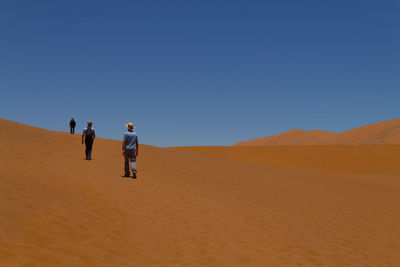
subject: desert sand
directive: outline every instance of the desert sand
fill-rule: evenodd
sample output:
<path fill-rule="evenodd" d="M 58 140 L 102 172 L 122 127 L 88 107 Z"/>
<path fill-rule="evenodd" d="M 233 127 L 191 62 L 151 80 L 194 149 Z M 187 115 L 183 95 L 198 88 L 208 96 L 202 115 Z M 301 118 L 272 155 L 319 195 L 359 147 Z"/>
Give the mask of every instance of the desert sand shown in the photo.
<path fill-rule="evenodd" d="M 5 120 L 0 120 L 0 260 L 1 266 L 322 266 L 400 266 L 400 167 L 400 146 L 326 146 L 250 147 L 160 148 L 142 145 L 138 161 L 138 179 L 123 178 L 123 160 L 121 154 L 121 142 L 97 138 L 94 145 L 92 162 L 84 160 L 84 147 L 80 143 L 80 136 L 45 130 Z"/>
<path fill-rule="evenodd" d="M 339 133 L 317 130 L 312 130 L 308 131 L 295 129 L 279 134 L 271 136 L 259 138 L 241 142 L 235 144 L 235 146 L 253 146 L 276 145 L 400 145 L 400 119 L 390 120 L 360 127 Z"/>

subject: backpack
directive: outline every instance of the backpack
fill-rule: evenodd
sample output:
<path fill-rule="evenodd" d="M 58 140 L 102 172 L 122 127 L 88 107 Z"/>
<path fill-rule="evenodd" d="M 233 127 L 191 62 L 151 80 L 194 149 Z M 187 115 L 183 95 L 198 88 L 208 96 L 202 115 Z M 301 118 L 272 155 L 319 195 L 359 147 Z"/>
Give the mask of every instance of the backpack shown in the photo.
<path fill-rule="evenodd" d="M 93 129 L 90 127 L 88 127 L 85 131 L 85 139 L 92 139 L 93 135 Z"/>

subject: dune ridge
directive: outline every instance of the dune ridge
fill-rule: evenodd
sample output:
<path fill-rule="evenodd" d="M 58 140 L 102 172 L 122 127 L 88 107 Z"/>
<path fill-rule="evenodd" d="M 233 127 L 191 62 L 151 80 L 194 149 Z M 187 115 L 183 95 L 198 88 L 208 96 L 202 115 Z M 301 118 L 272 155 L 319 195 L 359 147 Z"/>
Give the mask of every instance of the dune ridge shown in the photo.
<path fill-rule="evenodd" d="M 378 165 L 376 173 L 368 173 L 368 180 L 364 173 L 347 173 L 317 172 L 312 169 L 296 170 L 248 161 L 173 149 L 165 149 L 143 145 L 138 160 L 138 180 L 122 178 L 121 142 L 97 138 L 94 145 L 93 161 L 85 161 L 79 135 L 72 136 L 67 133 L 49 131 L 0 119 L 0 263 L 4 266 L 283 266 L 291 265 L 327 266 L 399 266 L 400 231 L 398 226 L 400 221 L 398 175 L 395 171 L 381 175 Z"/>
<path fill-rule="evenodd" d="M 322 139 L 328 136 L 336 135 L 337 133 L 325 131 L 317 130 L 312 130 L 308 131 L 297 129 L 293 129 L 286 132 L 279 134 L 271 136 L 255 139 L 250 140 L 237 143 L 235 146 L 264 145 L 308 145 L 317 144 Z"/>
<path fill-rule="evenodd" d="M 400 118 L 392 120 L 376 123 L 360 127 L 340 133 L 316 130 L 307 131 L 301 130 L 292 130 L 276 135 L 254 139 L 237 143 L 233 146 L 253 146 L 276 145 L 374 145 L 378 144 L 385 145 L 393 145 L 400 144 Z"/>

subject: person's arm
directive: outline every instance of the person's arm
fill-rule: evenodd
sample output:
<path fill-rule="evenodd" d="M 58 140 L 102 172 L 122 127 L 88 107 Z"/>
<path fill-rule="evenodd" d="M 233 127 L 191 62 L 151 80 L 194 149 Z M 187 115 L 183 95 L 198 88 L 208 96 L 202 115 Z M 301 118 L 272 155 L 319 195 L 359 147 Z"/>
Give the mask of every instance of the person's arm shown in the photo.
<path fill-rule="evenodd" d="M 82 145 L 84 143 L 83 140 L 84 140 L 85 130 L 83 130 L 82 137 Z"/>
<path fill-rule="evenodd" d="M 93 128 L 93 142 L 95 138 L 96 137 L 95 134 L 95 130 Z"/>
<path fill-rule="evenodd" d="M 138 156 L 138 152 L 139 148 L 138 138 L 136 138 L 136 158 Z"/>
<path fill-rule="evenodd" d="M 122 153 L 123 157 L 125 154 L 125 149 L 126 141 L 126 137 L 124 137 L 122 144 Z"/>

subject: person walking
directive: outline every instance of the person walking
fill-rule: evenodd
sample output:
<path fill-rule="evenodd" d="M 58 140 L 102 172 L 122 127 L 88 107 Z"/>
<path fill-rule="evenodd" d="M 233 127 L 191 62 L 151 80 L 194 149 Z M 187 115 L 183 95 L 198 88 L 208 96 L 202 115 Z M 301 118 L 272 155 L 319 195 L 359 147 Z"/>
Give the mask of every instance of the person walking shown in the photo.
<path fill-rule="evenodd" d="M 74 119 L 75 118 L 71 118 L 70 122 L 69 126 L 70 124 L 70 134 L 74 134 L 75 130 L 76 123 Z"/>
<path fill-rule="evenodd" d="M 92 126 L 92 121 L 88 121 L 87 123 L 87 127 L 85 128 L 84 128 L 82 136 L 82 144 L 84 143 L 84 139 L 85 141 L 86 148 L 85 152 L 86 156 L 86 160 L 91 160 L 91 156 L 93 143 L 95 138 L 95 131 L 93 127 Z"/>
<path fill-rule="evenodd" d="M 129 131 L 125 132 L 122 144 L 122 154 L 124 157 L 125 162 L 124 163 L 124 170 L 125 172 L 124 177 L 130 177 L 130 171 L 129 167 L 130 167 L 133 174 L 133 178 L 136 178 L 137 169 L 136 168 L 136 159 L 138 156 L 138 148 L 139 150 L 138 138 L 137 134 L 133 131 L 135 127 L 134 124 L 130 122 L 125 125 L 128 129 L 128 130 Z"/>

